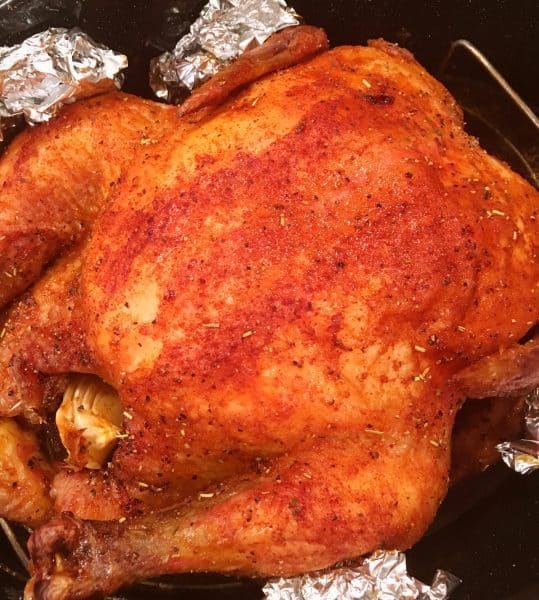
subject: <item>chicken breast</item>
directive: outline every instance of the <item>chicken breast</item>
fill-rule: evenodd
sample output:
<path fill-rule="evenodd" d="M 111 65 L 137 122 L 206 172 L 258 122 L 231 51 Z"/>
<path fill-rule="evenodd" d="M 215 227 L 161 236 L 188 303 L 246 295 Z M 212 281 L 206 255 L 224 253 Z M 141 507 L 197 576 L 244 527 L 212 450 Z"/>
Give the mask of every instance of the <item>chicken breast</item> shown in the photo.
<path fill-rule="evenodd" d="M 379 39 L 366 47 L 339 47 L 297 66 L 269 75 L 234 93 L 220 105 L 189 112 L 154 144 L 138 149 L 95 224 L 91 238 L 78 256 L 79 288 L 74 317 L 88 355 L 87 370 L 114 387 L 123 406 L 123 434 L 100 481 L 114 482 L 114 502 L 121 504 L 124 493 L 144 506 L 115 520 L 83 520 L 97 507 L 88 490 L 96 475 L 86 472 L 56 481 L 57 493 L 67 484 L 66 503 L 80 489 L 75 516 L 61 515 L 35 531 L 30 542 L 34 576 L 27 590 L 27 598 L 81 598 L 105 594 L 142 577 L 182 571 L 216 571 L 256 576 L 302 573 L 380 548 L 408 548 L 425 532 L 447 490 L 454 417 L 466 395 L 456 374 L 514 345 L 538 319 L 537 192 L 509 168 L 487 154 L 463 130 L 461 111 L 447 91 L 418 65 L 409 53 Z M 69 358 L 73 337 L 57 341 L 57 354 Z M 68 360 L 62 366 L 66 373 L 80 370 Z M 97 495 L 109 487 L 92 486 Z"/>

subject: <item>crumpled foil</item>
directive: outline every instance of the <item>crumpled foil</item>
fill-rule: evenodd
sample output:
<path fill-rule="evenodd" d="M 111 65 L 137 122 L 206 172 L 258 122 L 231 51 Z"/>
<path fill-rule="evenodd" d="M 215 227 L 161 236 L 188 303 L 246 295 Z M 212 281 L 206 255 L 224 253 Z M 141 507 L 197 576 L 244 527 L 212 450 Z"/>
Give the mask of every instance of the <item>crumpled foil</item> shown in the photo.
<path fill-rule="evenodd" d="M 120 71 L 127 67 L 127 57 L 98 44 L 78 29 L 51 28 L 27 39 L 21 44 L 10 47 L 0 47 L 0 119 L 22 114 L 30 124 L 47 121 L 64 104 L 120 86 L 123 80 Z"/>
<path fill-rule="evenodd" d="M 527 397 L 527 401 L 525 423 L 526 439 L 498 444 L 497 448 L 500 453 L 505 464 L 520 474 L 527 474 L 539 469 L 539 387 Z"/>
<path fill-rule="evenodd" d="M 357 565 L 345 566 L 296 577 L 271 579 L 263 588 L 264 596 L 270 600 L 441 600 L 448 598 L 452 592 L 462 581 L 446 571 L 438 570 L 430 586 L 423 583 L 407 574 L 406 559 L 404 554 L 396 550 L 388 551 L 378 550 Z"/>
<path fill-rule="evenodd" d="M 230 62 L 244 52 L 262 44 L 271 34 L 287 27 L 300 24 L 300 18 L 294 10 L 288 6 L 284 0 L 210 0 L 202 10 L 200 16 L 190 27 L 190 32 L 179 40 L 172 52 L 167 52 L 152 60 L 150 67 L 150 84 L 157 97 L 165 99 L 169 102 L 184 98 L 187 94 L 220 70 Z"/>

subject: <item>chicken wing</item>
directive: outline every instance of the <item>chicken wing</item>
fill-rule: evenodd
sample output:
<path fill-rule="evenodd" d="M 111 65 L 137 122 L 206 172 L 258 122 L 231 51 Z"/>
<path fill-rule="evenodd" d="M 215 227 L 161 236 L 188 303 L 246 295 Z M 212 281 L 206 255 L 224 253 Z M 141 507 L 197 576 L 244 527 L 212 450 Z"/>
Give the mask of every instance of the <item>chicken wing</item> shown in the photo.
<path fill-rule="evenodd" d="M 319 28 L 307 26 L 286 28 L 274 34 L 261 46 L 245 53 L 213 77 L 204 85 L 197 89 L 179 108 L 179 114 L 183 116 L 194 113 L 204 107 L 216 107 L 241 88 L 267 74 L 299 63 L 315 55 L 328 48 L 328 42 L 325 32 Z"/>
<path fill-rule="evenodd" d="M 24 429 L 12 419 L 0 419 L 0 516 L 31 526 L 37 526 L 47 521 L 53 514 L 53 507 L 49 492 L 53 471 L 44 456 L 39 446 L 36 435 L 31 431 Z"/>
<path fill-rule="evenodd" d="M 92 98 L 64 107 L 60 115 L 48 123 L 26 131 L 16 138 L 0 162 L 0 187 L 2 191 L 0 199 L 0 309 L 37 279 L 44 266 L 80 239 L 96 217 L 125 165 L 129 163 L 137 146 L 155 140 L 167 127 L 167 118 L 175 114 L 170 108 L 121 93 L 116 93 Z"/>
<path fill-rule="evenodd" d="M 524 344 L 513 344 L 497 353 L 486 357 L 463 370 L 456 375 L 455 381 L 465 395 L 470 398 L 515 397 L 527 394 L 539 387 L 539 335 Z"/>

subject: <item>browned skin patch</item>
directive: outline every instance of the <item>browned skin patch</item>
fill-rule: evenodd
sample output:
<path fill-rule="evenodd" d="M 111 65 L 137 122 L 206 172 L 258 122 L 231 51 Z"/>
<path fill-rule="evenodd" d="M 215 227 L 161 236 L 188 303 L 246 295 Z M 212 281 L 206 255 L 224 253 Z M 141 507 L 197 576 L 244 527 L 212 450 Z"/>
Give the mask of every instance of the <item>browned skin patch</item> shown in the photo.
<path fill-rule="evenodd" d="M 110 470 L 119 482 L 152 490 L 151 503 L 170 508 L 118 524 L 59 519 L 35 532 L 31 545 L 36 597 L 48 598 L 61 587 L 67 598 L 107 592 L 138 577 L 185 570 L 215 570 L 253 574 L 300 573 L 381 547 L 407 548 L 425 532 L 447 487 L 452 422 L 463 397 L 450 380 L 457 371 L 519 339 L 538 318 L 537 192 L 463 132 L 461 114 L 451 96 L 406 53 L 379 41 L 370 47 L 338 48 L 297 67 L 263 78 L 211 113 L 191 115 L 154 147 L 138 151 L 96 226 L 82 266 L 81 317 L 95 372 L 117 388 L 127 414 L 124 425 L 128 435 L 114 453 Z"/>
<path fill-rule="evenodd" d="M 123 486 L 105 471 L 78 470 L 62 469 L 56 474 L 52 484 L 51 495 L 54 500 L 54 507 L 57 514 L 68 512 L 76 515 L 80 518 L 86 520 L 96 520 L 109 521 L 122 518 L 127 514 L 136 514 L 137 503 L 132 500 Z M 85 493 L 81 494 L 81 488 L 85 488 Z M 106 502 L 102 501 L 106 497 Z"/>

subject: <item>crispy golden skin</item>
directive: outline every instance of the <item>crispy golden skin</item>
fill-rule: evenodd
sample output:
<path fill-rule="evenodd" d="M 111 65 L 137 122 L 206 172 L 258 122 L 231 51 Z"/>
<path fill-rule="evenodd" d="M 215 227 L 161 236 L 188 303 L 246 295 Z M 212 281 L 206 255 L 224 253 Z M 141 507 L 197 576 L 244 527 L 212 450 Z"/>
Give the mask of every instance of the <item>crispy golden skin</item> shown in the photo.
<path fill-rule="evenodd" d="M 452 97 L 405 52 L 378 40 L 367 47 L 340 47 L 308 62 L 256 82 L 212 112 L 194 113 L 159 141 L 138 152 L 101 217 L 82 256 L 79 319 L 94 372 L 117 388 L 127 415 L 123 424 L 128 435 L 114 452 L 109 474 L 121 484 L 138 486 L 148 502 L 171 507 L 120 522 L 89 522 L 61 516 L 36 531 L 30 543 L 35 574 L 27 594 L 40 598 L 73 598 L 107 593 L 140 577 L 187 570 L 235 572 L 256 575 L 303 572 L 382 547 L 406 548 L 419 538 L 431 521 L 447 487 L 452 425 L 463 395 L 451 377 L 462 369 L 517 342 L 538 318 L 537 192 L 463 132 L 461 114 Z"/>
<path fill-rule="evenodd" d="M 0 290 L 0 302 L 9 299 L 38 275 L 45 262 L 67 248 L 90 231 L 94 220 L 106 201 L 109 191 L 137 148 L 156 143 L 163 133 L 182 124 L 178 121 L 176 109 L 159 105 L 123 94 L 111 94 L 66 108 L 52 124 L 23 133 L 3 159 L 4 187 L 10 190 L 5 199 L 6 212 L 4 227 L 11 237 L 1 249 L 0 255 L 7 269 L 7 283 Z M 86 372 L 92 369 L 91 357 L 87 352 L 78 309 L 81 251 L 81 245 L 53 266 L 42 279 L 9 310 L 3 320 L 0 351 L 2 374 L 0 386 L 0 414 L 12 416 L 23 415 L 32 422 L 39 423 L 54 409 L 57 396 L 66 385 L 64 378 L 56 375 L 71 370 Z M 184 109 L 214 104 L 256 77 L 300 61 L 328 47 L 324 31 L 312 27 L 302 26 L 277 33 L 261 48 L 245 54 L 222 74 L 226 79 L 216 78 L 194 95 Z M 57 512 L 71 511 L 84 518 L 108 519 L 141 512 L 138 485 L 128 493 L 123 484 L 112 477 L 61 470 L 55 477 L 51 492 Z M 11 507 L 18 502 L 27 505 L 31 499 L 23 485 L 10 490 L 10 498 L 0 500 L 0 514 L 15 517 Z M 43 233 L 28 235 L 25 227 L 35 220 L 38 211 L 41 225 L 59 239 L 44 238 Z M 27 479 L 30 485 L 35 478 L 33 471 L 7 452 L 4 460 L 19 463 L 19 479 Z M 35 493 L 33 510 L 40 512 L 41 496 Z M 84 147 L 85 152 L 73 152 L 77 145 Z M 65 164 L 71 164 L 72 170 L 65 175 Z M 13 262 L 24 264 L 24 269 L 17 269 Z M 38 202 L 37 213 L 31 204 Z M 107 496 L 106 505 L 102 501 L 102 494 Z M 11 476 L 5 469 L 0 475 Z M 9 246 L 15 237 L 18 242 Z"/>

